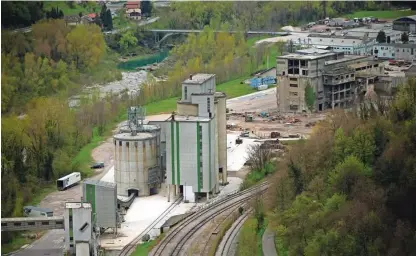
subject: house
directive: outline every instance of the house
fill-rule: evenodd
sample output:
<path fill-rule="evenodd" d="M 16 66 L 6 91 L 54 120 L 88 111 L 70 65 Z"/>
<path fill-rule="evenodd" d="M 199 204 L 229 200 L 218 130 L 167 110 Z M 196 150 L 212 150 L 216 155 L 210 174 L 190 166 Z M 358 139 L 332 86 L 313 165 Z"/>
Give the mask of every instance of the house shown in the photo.
<path fill-rule="evenodd" d="M 126 17 L 131 18 L 129 19 L 140 20 L 141 18 L 141 8 L 140 1 L 128 1 L 125 5 Z"/>
<path fill-rule="evenodd" d="M 81 17 L 80 19 L 79 15 L 72 15 L 68 16 L 64 16 L 64 20 L 66 24 L 71 26 L 75 26 L 81 23 Z"/>
<path fill-rule="evenodd" d="M 94 23 L 97 17 L 97 14 L 93 13 L 92 13 L 85 15 L 81 17 L 81 23 L 83 24 L 87 24 Z"/>

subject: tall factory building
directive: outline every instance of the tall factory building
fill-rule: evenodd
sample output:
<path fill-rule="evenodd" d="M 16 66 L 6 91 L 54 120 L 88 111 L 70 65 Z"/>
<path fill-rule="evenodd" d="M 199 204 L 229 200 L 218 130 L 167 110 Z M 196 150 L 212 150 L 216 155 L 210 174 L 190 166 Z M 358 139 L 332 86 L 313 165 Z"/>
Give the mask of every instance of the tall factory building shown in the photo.
<path fill-rule="evenodd" d="M 164 143 L 165 141 L 163 159 L 166 159 L 166 176 L 167 191 L 170 199 L 181 193 L 186 201 L 193 202 L 198 199 L 196 197 L 202 193 L 209 197 L 209 193 L 217 193 L 219 190 L 219 185 L 226 182 L 227 178 L 226 119 L 226 94 L 215 91 L 215 75 L 211 74 L 197 74 L 191 76 L 182 83 L 182 97 L 177 103 L 177 111 L 166 120 L 149 122 L 149 124 L 156 124 L 160 125 L 162 132 L 161 139 Z"/>

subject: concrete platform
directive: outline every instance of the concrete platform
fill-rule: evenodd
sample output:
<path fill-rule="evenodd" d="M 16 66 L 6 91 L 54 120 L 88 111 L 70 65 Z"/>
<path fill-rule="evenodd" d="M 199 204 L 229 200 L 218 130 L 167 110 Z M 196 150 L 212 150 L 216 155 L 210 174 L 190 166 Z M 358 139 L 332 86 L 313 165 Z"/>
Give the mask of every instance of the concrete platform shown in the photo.
<path fill-rule="evenodd" d="M 236 133 L 231 133 L 227 134 L 227 170 L 230 171 L 239 171 L 244 165 L 248 158 L 248 151 L 251 146 L 257 144 L 256 139 L 246 138 L 242 138 L 244 137 L 240 138 L 243 139 L 243 143 L 238 145 L 234 142 L 239 136 L 240 132 L 234 132 Z"/>

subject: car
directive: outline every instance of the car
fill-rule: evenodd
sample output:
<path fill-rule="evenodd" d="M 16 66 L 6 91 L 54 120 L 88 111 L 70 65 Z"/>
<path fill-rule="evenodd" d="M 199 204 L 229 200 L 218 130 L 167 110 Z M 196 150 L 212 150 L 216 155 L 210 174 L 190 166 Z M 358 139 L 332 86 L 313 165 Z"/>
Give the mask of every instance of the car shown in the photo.
<path fill-rule="evenodd" d="M 96 162 L 98 163 L 94 163 L 91 167 L 91 169 L 95 169 L 104 168 L 104 162 Z"/>

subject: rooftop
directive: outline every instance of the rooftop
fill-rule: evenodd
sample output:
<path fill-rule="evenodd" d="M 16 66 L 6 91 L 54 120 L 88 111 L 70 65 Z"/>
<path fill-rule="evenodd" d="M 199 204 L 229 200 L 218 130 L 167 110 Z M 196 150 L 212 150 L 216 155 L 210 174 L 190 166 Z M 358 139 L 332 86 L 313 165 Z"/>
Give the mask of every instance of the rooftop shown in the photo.
<path fill-rule="evenodd" d="M 324 74 L 325 75 L 336 75 L 350 73 L 354 73 L 355 71 L 355 70 L 348 67 L 344 65 L 342 66 L 338 66 L 334 68 L 325 69 Z"/>
<path fill-rule="evenodd" d="M 215 74 L 209 74 L 197 73 L 199 74 L 190 75 L 188 79 L 183 82 L 183 84 L 201 84 L 215 76 Z"/>
<path fill-rule="evenodd" d="M 362 38 L 358 36 L 354 36 L 344 35 L 346 36 L 339 35 L 335 35 L 319 34 L 309 34 L 308 37 L 325 38 L 331 38 L 348 39 L 354 39 L 361 40 Z"/>
<path fill-rule="evenodd" d="M 283 56 L 279 56 L 276 58 L 281 59 L 296 59 L 307 60 L 324 58 L 329 56 L 336 55 L 336 53 L 328 50 L 324 50 L 315 48 L 308 48 L 310 49 L 299 50 L 295 53 L 291 53 Z"/>
<path fill-rule="evenodd" d="M 104 187 L 114 188 L 116 185 L 115 183 L 109 182 L 98 180 L 97 180 L 88 179 L 83 182 L 83 183 L 87 184 L 91 184 L 99 186 Z"/>
<path fill-rule="evenodd" d="M 386 43 L 381 43 L 374 46 L 388 46 L 400 48 L 416 48 L 416 44 L 409 44 L 393 43 L 390 44 Z"/>
<path fill-rule="evenodd" d="M 325 65 L 331 65 L 345 62 L 353 60 L 365 59 L 369 57 L 365 56 L 357 55 L 344 55 L 344 57 L 340 59 L 334 60 L 330 60 L 325 62 Z"/>
<path fill-rule="evenodd" d="M 145 133 L 141 132 L 134 135 L 133 135 L 130 133 L 123 133 L 117 134 L 113 136 L 115 140 L 116 139 L 126 141 L 133 141 L 149 139 L 155 136 L 151 133 Z"/>
<path fill-rule="evenodd" d="M 208 122 L 212 119 L 208 117 L 192 116 L 191 116 L 175 115 L 175 121 L 184 122 Z M 170 119 L 166 121 L 171 121 L 171 118 L 168 118 Z"/>

